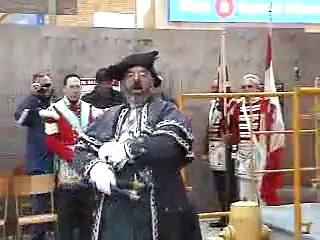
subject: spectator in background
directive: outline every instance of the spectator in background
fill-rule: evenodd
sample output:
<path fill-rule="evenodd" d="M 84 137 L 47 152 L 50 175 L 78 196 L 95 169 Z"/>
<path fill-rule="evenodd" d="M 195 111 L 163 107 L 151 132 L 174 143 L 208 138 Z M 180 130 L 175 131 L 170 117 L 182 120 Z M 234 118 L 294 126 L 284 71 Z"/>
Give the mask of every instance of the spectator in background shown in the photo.
<path fill-rule="evenodd" d="M 163 92 L 162 85 L 163 80 L 162 76 L 158 74 L 154 74 L 153 79 L 154 77 L 153 90 L 153 95 L 156 96 L 160 97 L 162 100 L 171 102 L 178 106 L 177 100 L 172 97 L 171 97 Z"/>
<path fill-rule="evenodd" d="M 93 211 L 94 203 L 94 192 L 87 189 L 87 186 L 82 183 L 79 175 L 71 168 L 71 164 L 73 156 L 73 149 L 79 133 L 88 127 L 93 120 L 105 112 L 101 109 L 96 109 L 90 104 L 80 100 L 81 88 L 81 81 L 79 76 L 75 74 L 68 74 L 63 81 L 63 87 L 64 97 L 60 100 L 50 106 L 48 110 L 52 113 L 51 117 L 46 120 L 45 130 L 47 135 L 47 143 L 48 149 L 57 155 L 57 174 L 58 178 L 57 191 L 58 202 L 57 207 L 58 211 L 59 235 L 59 240 L 80 239 L 86 240 L 90 239 L 91 216 Z M 76 239 L 73 233 L 75 228 L 79 228 L 80 236 Z"/>
<path fill-rule="evenodd" d="M 47 152 L 45 141 L 45 130 L 43 118 L 45 118 L 47 113 L 46 108 L 50 105 L 53 92 L 52 80 L 49 74 L 45 73 L 36 73 L 33 77 L 31 88 L 31 94 L 22 101 L 18 106 L 15 112 L 14 116 L 17 123 L 27 128 L 27 135 L 25 155 L 25 166 L 27 174 L 32 175 L 38 175 L 50 173 L 52 169 L 53 159 L 53 155 Z M 34 214 L 43 214 L 47 206 L 47 196 L 35 196 L 32 200 L 32 207 Z M 31 230 L 32 240 L 42 240 L 46 238 L 46 232 L 45 225 L 34 225 Z"/>
<path fill-rule="evenodd" d="M 87 94 L 82 97 L 82 100 L 93 105 L 94 107 L 102 109 L 109 108 L 112 106 L 121 104 L 125 102 L 125 101 L 124 97 L 122 93 L 116 90 L 114 90 L 115 80 L 111 78 L 111 76 L 112 68 L 110 67 L 108 68 L 102 68 L 97 71 L 96 76 L 96 81 L 97 85 L 93 91 Z"/>

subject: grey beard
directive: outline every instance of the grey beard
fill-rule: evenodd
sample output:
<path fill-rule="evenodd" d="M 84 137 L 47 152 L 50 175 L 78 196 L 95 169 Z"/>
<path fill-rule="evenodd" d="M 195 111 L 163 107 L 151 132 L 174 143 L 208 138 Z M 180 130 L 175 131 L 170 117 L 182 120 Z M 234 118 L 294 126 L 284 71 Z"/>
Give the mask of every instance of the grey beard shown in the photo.
<path fill-rule="evenodd" d="M 130 106 L 134 108 L 137 107 L 144 105 L 149 97 L 149 94 L 148 96 L 144 95 L 135 95 L 137 96 L 131 95 L 127 95 L 127 102 Z"/>

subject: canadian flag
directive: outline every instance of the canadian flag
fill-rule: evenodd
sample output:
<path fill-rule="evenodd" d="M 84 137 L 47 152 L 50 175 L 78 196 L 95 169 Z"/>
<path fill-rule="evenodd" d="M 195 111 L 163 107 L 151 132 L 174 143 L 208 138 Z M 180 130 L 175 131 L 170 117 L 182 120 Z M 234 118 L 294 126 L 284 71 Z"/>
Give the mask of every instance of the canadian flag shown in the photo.
<path fill-rule="evenodd" d="M 264 169 L 269 170 L 275 170 L 280 169 L 281 163 L 283 162 L 285 145 L 285 134 L 281 133 L 277 134 L 270 134 L 263 137 L 265 141 L 267 153 L 265 166 Z M 262 130 L 281 131 L 285 130 L 285 129 L 280 102 L 278 97 L 271 97 L 267 102 L 262 110 L 265 114 L 263 116 Z M 261 197 L 267 205 L 279 205 L 280 203 L 279 195 L 278 191 L 281 186 L 281 174 L 277 173 L 267 173 L 263 175 L 260 189 Z M 266 65 L 264 87 L 264 91 L 269 92 L 277 92 L 276 88 L 273 71 L 272 56 L 272 48 L 271 31 L 268 35 L 267 48 Z"/>

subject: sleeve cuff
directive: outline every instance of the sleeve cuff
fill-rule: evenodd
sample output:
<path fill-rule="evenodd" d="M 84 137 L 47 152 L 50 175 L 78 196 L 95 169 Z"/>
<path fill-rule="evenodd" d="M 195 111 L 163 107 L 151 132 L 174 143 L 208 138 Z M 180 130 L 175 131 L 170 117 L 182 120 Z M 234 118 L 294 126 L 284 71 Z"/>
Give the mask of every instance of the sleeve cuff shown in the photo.
<path fill-rule="evenodd" d="M 89 176 L 91 170 L 96 164 L 100 162 L 105 164 L 108 165 L 110 164 L 105 163 L 107 162 L 98 159 L 94 160 L 93 160 L 88 163 L 85 167 L 83 174 L 85 176 Z"/>
<path fill-rule="evenodd" d="M 133 160 L 138 157 L 146 153 L 147 151 L 147 147 L 148 141 L 147 137 L 142 137 L 140 138 L 139 138 L 135 141 L 128 141 L 124 144 L 124 148 L 127 156 L 130 160 Z"/>
<path fill-rule="evenodd" d="M 132 152 L 132 149 L 129 143 L 125 143 L 124 146 L 125 152 L 129 159 L 131 160 L 135 157 Z"/>

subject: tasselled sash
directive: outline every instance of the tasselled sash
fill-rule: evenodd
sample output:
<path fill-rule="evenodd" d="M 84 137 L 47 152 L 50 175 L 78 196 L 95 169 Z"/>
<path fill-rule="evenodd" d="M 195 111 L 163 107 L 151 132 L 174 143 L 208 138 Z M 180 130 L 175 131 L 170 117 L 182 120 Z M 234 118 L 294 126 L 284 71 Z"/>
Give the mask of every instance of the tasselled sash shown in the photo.
<path fill-rule="evenodd" d="M 80 120 L 76 115 L 69 107 L 64 99 L 63 99 L 58 102 L 55 105 L 56 108 L 63 116 L 74 129 L 81 132 L 88 127 L 89 124 L 90 114 L 91 105 L 83 101 L 80 101 Z"/>

